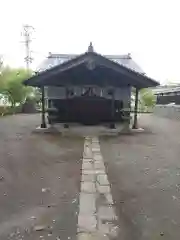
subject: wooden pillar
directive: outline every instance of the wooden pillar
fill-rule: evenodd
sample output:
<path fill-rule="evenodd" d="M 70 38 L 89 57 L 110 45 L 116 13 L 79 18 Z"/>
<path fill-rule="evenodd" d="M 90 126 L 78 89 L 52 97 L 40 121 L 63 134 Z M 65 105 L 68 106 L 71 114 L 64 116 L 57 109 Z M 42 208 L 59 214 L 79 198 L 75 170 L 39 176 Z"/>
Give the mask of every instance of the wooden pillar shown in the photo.
<path fill-rule="evenodd" d="M 110 126 L 111 129 L 115 129 L 115 122 L 114 124 L 115 118 L 115 103 L 114 94 L 114 90 L 112 90 L 111 93 L 112 98 L 111 99 L 111 112 L 112 122 Z"/>
<path fill-rule="evenodd" d="M 130 95 L 128 103 L 128 118 L 129 116 L 128 122 L 128 126 L 129 124 L 128 129 L 130 127 L 131 121 L 131 113 L 132 109 L 131 102 L 132 92 L 132 88 L 128 85 L 130 89 Z"/>
<path fill-rule="evenodd" d="M 42 109 L 41 118 L 42 116 L 41 123 L 41 128 L 46 128 L 47 127 L 45 119 L 45 91 L 44 86 L 41 87 L 42 95 L 42 99 L 41 97 L 42 105 Z"/>
<path fill-rule="evenodd" d="M 66 117 L 68 120 L 69 114 L 69 89 L 67 88 L 65 88 L 66 100 L 67 105 L 65 106 L 67 106 L 66 113 Z M 69 128 L 69 124 L 68 123 L 64 123 L 64 128 Z"/>
<path fill-rule="evenodd" d="M 138 100 L 139 90 L 140 89 L 136 88 L 135 95 L 135 100 L 134 115 L 134 122 L 132 127 L 133 129 L 137 129 L 138 127 L 137 117 L 138 107 Z"/>

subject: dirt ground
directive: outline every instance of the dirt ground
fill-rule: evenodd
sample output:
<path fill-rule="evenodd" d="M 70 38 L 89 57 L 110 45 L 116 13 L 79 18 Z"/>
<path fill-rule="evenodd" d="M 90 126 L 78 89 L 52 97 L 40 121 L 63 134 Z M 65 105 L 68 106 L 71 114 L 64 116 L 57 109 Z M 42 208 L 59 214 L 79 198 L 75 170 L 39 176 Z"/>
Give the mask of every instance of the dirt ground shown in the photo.
<path fill-rule="evenodd" d="M 72 240 L 76 239 L 78 208 L 78 201 L 80 186 L 80 173 L 84 139 L 75 137 L 61 137 L 60 135 L 40 134 L 31 133 L 33 129 L 40 124 L 40 115 L 19 115 L 0 118 L 0 240 L 10 239 L 17 240 L 35 240 L 39 239 Z M 117 240 L 157 240 L 161 239 L 168 240 L 179 240 L 180 234 L 180 122 L 148 115 L 140 116 L 140 126 L 145 128 L 145 132 L 126 136 L 100 138 L 101 149 L 104 159 L 119 220 L 120 233 Z"/>
<path fill-rule="evenodd" d="M 40 121 L 40 116 L 36 115 L 20 115 L 0 118 L 0 240 L 15 239 L 23 239 L 27 240 L 46 239 L 69 239 L 73 240 L 76 239 L 76 227 L 78 211 L 78 200 L 80 184 L 80 175 L 81 161 L 83 149 L 83 139 L 79 138 L 68 138 L 57 135 L 51 136 L 47 134 L 44 135 L 32 133 L 32 129 L 39 125 Z"/>
<path fill-rule="evenodd" d="M 101 149 L 105 162 L 110 182 L 111 182 L 112 192 L 120 222 L 120 234 L 119 239 L 128 240 L 157 240 L 161 239 L 168 240 L 180 240 L 180 150 L 180 122 L 161 118 L 150 115 L 145 115 L 140 117 L 140 126 L 145 128 L 145 132 L 137 134 L 117 137 L 101 138 Z"/>

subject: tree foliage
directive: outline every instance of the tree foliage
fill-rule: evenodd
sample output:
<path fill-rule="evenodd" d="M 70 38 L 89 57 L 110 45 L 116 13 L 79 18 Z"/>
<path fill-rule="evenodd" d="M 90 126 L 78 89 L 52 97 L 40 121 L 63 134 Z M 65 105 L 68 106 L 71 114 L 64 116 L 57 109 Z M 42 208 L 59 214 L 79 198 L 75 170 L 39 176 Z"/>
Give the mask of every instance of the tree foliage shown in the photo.
<path fill-rule="evenodd" d="M 33 90 L 31 87 L 27 87 L 22 84 L 23 81 L 32 75 L 32 72 L 22 68 L 14 69 L 7 67 L 3 68 L 3 66 L 0 70 L 0 91 L 1 97 L 6 98 L 9 103 L 10 103 L 12 107 L 14 107 L 18 104 L 21 104 L 25 102 L 26 98 L 32 94 Z"/>
<path fill-rule="evenodd" d="M 141 104 L 142 104 L 147 107 L 153 107 L 156 103 L 156 97 L 153 93 L 152 90 L 148 89 L 142 89 L 140 92 L 140 100 Z"/>

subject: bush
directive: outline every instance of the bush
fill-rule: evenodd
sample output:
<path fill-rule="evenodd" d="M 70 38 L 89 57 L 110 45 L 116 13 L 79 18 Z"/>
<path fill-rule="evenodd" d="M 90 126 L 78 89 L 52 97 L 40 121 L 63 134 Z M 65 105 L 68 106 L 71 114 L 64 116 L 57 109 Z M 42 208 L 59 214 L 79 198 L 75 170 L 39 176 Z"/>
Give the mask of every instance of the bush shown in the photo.
<path fill-rule="evenodd" d="M 4 116 L 8 115 L 17 114 L 22 112 L 22 106 L 18 106 L 11 108 L 13 107 L 7 106 L 0 106 L 0 116 Z"/>

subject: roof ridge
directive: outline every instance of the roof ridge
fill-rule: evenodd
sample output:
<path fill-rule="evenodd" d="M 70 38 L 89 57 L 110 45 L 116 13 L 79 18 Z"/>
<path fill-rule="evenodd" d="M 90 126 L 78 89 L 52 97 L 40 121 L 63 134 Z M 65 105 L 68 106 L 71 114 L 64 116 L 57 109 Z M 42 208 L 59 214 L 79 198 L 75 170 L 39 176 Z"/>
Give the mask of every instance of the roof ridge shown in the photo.
<path fill-rule="evenodd" d="M 130 54 L 129 53 L 127 54 L 121 54 L 123 55 L 117 54 L 118 55 L 114 54 L 104 54 L 101 56 L 104 56 L 108 58 L 112 58 L 113 60 L 113 58 L 118 59 L 132 59 Z M 48 58 L 52 58 L 67 57 L 73 57 L 81 55 L 82 54 L 73 54 L 57 53 L 53 53 L 49 52 Z"/>

